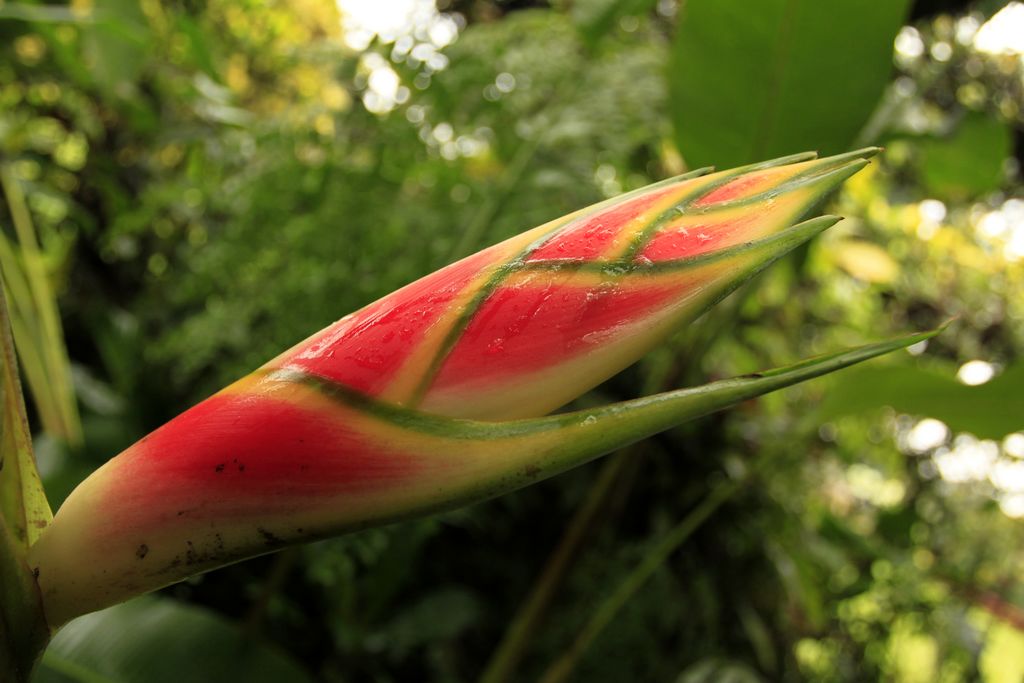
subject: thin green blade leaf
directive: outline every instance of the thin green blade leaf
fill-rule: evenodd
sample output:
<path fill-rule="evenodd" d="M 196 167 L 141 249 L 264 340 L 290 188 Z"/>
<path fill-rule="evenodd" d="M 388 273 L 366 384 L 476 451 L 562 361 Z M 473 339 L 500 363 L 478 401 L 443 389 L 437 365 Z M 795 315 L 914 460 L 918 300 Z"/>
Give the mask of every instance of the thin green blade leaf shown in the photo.
<path fill-rule="evenodd" d="M 0 232 L 0 266 L 4 270 L 11 307 L 8 315 L 33 399 L 39 411 L 43 429 L 73 445 L 81 444 L 81 427 L 56 296 L 50 283 L 41 248 L 26 200 L 18 181 L 7 167 L 0 166 L 0 186 L 9 209 L 17 237 L 17 248 Z"/>
<path fill-rule="evenodd" d="M 0 680 L 19 680 L 28 671 L 49 635 L 35 578 L 26 560 L 28 550 L 51 520 L 52 515 L 36 469 L 21 390 L 2 281 L 0 276 L 0 537 Z"/>
<path fill-rule="evenodd" d="M 450 432 L 463 439 L 508 439 L 507 467 L 496 473 L 500 488 L 489 493 L 495 495 L 558 473 L 672 427 L 773 391 L 828 374 L 933 337 L 945 328 L 844 350 L 802 361 L 792 365 L 685 389 L 658 394 L 602 407 L 537 419 L 503 423 L 479 423 L 451 421 Z M 549 433 L 552 437 L 538 442 L 537 435 Z"/>
<path fill-rule="evenodd" d="M 19 377 L 13 341 L 10 329 L 6 297 L 0 296 L 0 388 L 2 396 L 2 419 L 0 437 L 0 509 L 3 515 L 3 522 L 14 539 L 25 548 L 33 544 L 53 517 L 36 468 Z"/>

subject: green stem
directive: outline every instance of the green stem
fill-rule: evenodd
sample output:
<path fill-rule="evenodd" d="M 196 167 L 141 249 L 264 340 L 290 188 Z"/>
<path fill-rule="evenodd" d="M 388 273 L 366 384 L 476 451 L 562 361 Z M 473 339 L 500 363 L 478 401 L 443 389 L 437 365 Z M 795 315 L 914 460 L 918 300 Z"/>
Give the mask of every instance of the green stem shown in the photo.
<path fill-rule="evenodd" d="M 29 683 L 34 668 L 49 641 L 51 635 L 43 613 L 41 597 L 35 580 L 19 549 L 19 545 L 9 532 L 5 525 L 0 524 L 0 681 L 7 683 Z"/>
<path fill-rule="evenodd" d="M 503 683 L 511 678 L 557 589 L 566 575 L 600 512 L 607 507 L 610 495 L 616 488 L 612 484 L 621 484 L 626 467 L 636 454 L 632 448 L 620 452 L 609 458 L 592 484 L 583 503 L 577 510 L 530 592 L 529 596 L 506 631 L 498 647 L 489 660 L 478 683 Z M 696 329 L 711 329 L 712 333 L 685 346 L 693 351 L 690 357 L 680 359 L 684 367 L 659 367 L 648 374 L 640 392 L 646 395 L 666 391 L 672 384 L 672 378 L 678 373 L 698 365 L 715 334 L 725 325 L 712 326 L 706 323 Z M 730 304 L 726 318 L 732 320 L 738 307 Z M 742 298 L 739 293 L 729 298 L 730 302 Z M 749 292 L 750 288 L 744 285 L 742 292 Z"/>
<path fill-rule="evenodd" d="M 30 680 L 32 671 L 51 635 L 45 616 L 37 576 L 27 561 L 28 550 L 52 518 L 36 469 L 17 365 L 3 278 L 0 275 L 0 682 L 26 683 Z"/>
<path fill-rule="evenodd" d="M 480 683 L 502 683 L 512 676 L 551 600 L 593 524 L 614 484 L 618 481 L 624 467 L 633 455 L 627 450 L 616 454 L 605 463 L 591 487 L 583 504 L 576 512 L 554 552 L 550 555 L 540 576 L 535 583 L 526 602 L 520 610 L 507 630 L 499 646 L 490 659 L 480 679 Z"/>
<path fill-rule="evenodd" d="M 665 562 L 715 511 L 741 488 L 743 482 L 732 480 L 718 483 L 694 510 L 687 515 L 674 527 L 661 537 L 643 559 L 604 601 L 599 605 L 567 651 L 548 668 L 541 679 L 541 683 L 562 683 L 567 680 L 592 643 L 627 603 Z"/>

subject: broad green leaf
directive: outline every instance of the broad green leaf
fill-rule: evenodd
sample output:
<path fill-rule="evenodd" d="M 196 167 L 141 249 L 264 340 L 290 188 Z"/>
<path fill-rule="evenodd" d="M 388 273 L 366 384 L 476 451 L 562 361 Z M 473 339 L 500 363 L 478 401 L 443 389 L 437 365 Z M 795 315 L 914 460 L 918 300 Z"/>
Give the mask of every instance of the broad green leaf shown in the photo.
<path fill-rule="evenodd" d="M 928 191 L 935 196 L 956 199 L 965 199 L 997 190 L 1000 186 L 1003 175 L 1003 166 L 1006 159 L 1012 155 L 1012 138 L 1009 127 L 986 114 L 972 113 L 966 116 L 949 136 L 944 138 L 930 138 L 922 141 L 920 149 L 923 180 Z"/>
<path fill-rule="evenodd" d="M 931 417 L 946 423 L 953 432 L 969 432 L 981 438 L 999 439 L 1010 433 L 1024 428 L 1024 394 L 1020 389 L 1024 384 L 1024 364 L 1011 366 L 989 382 L 978 386 L 968 386 L 960 383 L 952 375 L 908 365 L 882 364 L 857 368 L 832 379 L 830 389 L 816 417 L 822 421 L 849 415 L 861 414 L 887 406 L 906 414 Z"/>
<path fill-rule="evenodd" d="M 271 646 L 258 640 L 239 626 L 199 607 L 181 604 L 169 599 L 142 598 L 83 617 L 65 627 L 54 639 L 45 654 L 34 679 L 35 683 L 218 683 L 226 681 L 244 681 L 248 683 L 303 683 L 312 681 L 311 677 L 294 662 Z"/>
<path fill-rule="evenodd" d="M 670 64 L 669 81 L 677 145 L 691 167 L 714 163 L 727 167 L 799 149 L 815 149 L 826 153 L 848 147 L 869 118 L 890 76 L 893 39 L 906 16 L 909 0 L 758 0 L 690 0 L 682 6 Z"/>
<path fill-rule="evenodd" d="M 83 27 L 82 34 L 84 56 L 89 61 L 95 85 L 107 91 L 109 95 L 128 100 L 134 92 L 135 82 L 147 62 L 147 58 L 153 47 L 147 21 L 140 4 L 129 0 L 100 0 L 95 4 L 98 20 Z"/>

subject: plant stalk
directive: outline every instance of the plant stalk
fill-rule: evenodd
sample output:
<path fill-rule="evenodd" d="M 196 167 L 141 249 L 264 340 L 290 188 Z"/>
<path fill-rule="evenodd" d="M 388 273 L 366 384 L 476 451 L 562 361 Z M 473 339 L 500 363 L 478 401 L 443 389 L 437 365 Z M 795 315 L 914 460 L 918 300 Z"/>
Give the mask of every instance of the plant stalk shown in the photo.
<path fill-rule="evenodd" d="M 551 665 L 540 679 L 541 683 L 565 683 L 587 650 L 604 629 L 656 571 L 718 508 L 732 497 L 743 486 L 743 481 L 729 480 L 717 484 L 699 504 L 674 527 L 661 537 L 644 558 L 597 608 L 566 652 Z"/>
<path fill-rule="evenodd" d="M 609 492 L 633 454 L 627 450 L 614 455 L 606 461 L 589 491 L 587 497 L 572 519 L 554 552 L 550 555 L 527 600 L 507 630 L 499 646 L 490 659 L 484 672 L 479 679 L 480 683 L 503 683 L 511 678 L 546 610 L 553 596 L 602 508 Z"/>

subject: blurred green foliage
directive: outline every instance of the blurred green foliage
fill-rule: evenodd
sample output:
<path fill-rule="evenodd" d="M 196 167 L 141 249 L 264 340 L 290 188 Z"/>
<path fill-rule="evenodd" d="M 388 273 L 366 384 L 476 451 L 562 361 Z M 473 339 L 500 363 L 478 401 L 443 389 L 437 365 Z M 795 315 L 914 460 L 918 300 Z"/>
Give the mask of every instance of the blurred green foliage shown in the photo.
<path fill-rule="evenodd" d="M 683 4 L 671 57 L 669 78 L 677 140 L 688 161 L 697 165 L 714 164 L 729 167 L 790 153 L 797 148 L 810 148 L 828 155 L 847 150 L 873 110 L 890 76 L 892 42 L 906 15 L 909 1 L 824 3 L 813 0 L 765 0 L 753 11 L 745 0 L 689 0 Z M 820 87 L 834 79 L 837 85 Z"/>
<path fill-rule="evenodd" d="M 68 4 L 0 3 L 0 163 L 26 199 L 48 281 L 59 303 L 82 420 L 84 446 L 66 447 L 58 434 L 40 434 L 35 447 L 55 507 L 88 471 L 173 415 L 337 318 L 465 253 L 585 205 L 705 162 L 727 166 L 781 153 L 882 142 L 887 152 L 826 208 L 849 218 L 660 350 L 580 401 L 601 402 L 776 365 L 825 350 L 955 321 L 945 334 L 911 353 L 755 401 L 632 448 L 609 486 L 597 487 L 598 464 L 473 509 L 315 544 L 200 576 L 152 599 L 78 621 L 52 648 L 39 680 L 153 681 L 171 653 L 189 651 L 188 680 L 220 680 L 225 652 L 327 681 L 474 680 L 481 675 L 579 508 L 593 508 L 548 600 L 519 643 L 522 656 L 509 680 L 536 680 L 565 652 L 597 609 L 723 481 L 740 483 L 615 614 L 568 673 L 572 680 L 1020 681 L 1024 675 L 1024 441 L 1019 379 L 1024 343 L 1024 197 L 1019 180 L 1024 91 L 1019 24 L 988 23 L 1004 2 L 770 3 L 579 0 L 575 2 L 401 2 L 378 32 L 354 3 L 322 0 L 178 1 L 74 0 Z M 0 225 L 13 238 L 12 205 L 0 203 Z"/>

